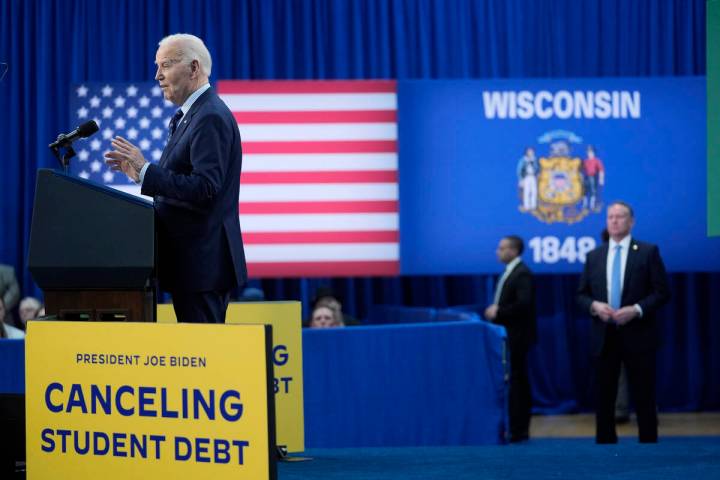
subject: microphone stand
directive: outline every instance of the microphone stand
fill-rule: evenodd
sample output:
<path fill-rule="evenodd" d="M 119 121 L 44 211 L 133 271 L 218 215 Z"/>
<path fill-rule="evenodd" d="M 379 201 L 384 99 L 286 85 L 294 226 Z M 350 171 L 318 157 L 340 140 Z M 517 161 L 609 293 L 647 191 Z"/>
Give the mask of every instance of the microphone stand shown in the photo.
<path fill-rule="evenodd" d="M 72 144 L 68 144 L 65 149 L 65 151 L 61 154 L 59 145 L 54 147 L 51 146 L 50 148 L 56 158 L 59 162 L 65 174 L 69 174 L 69 167 L 70 159 L 77 155 L 73 148 Z"/>

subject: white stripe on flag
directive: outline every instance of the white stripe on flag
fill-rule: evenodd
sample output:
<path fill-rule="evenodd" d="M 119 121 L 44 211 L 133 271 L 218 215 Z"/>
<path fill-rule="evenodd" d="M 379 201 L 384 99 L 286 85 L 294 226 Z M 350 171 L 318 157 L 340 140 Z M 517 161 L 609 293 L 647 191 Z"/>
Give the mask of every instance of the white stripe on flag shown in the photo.
<path fill-rule="evenodd" d="M 397 170 L 398 162 L 396 153 L 355 153 L 351 154 L 249 154 L 243 156 L 243 172 L 276 172 L 299 171 L 361 171 L 365 170 L 380 171 Z"/>
<path fill-rule="evenodd" d="M 369 244 L 290 244 L 268 245 L 244 245 L 245 252 L 248 263 L 259 262 L 282 262 L 327 261 L 390 261 L 399 259 L 399 248 L 397 243 L 371 243 Z"/>
<path fill-rule="evenodd" d="M 389 183 L 327 184 L 257 184 L 241 185 L 239 198 L 239 202 L 302 201 L 341 201 L 362 200 L 366 201 L 373 200 L 398 200 L 398 185 Z"/>
<path fill-rule="evenodd" d="M 397 98 L 395 93 L 354 93 L 352 94 L 225 94 L 219 95 L 231 111 L 241 112 L 246 111 L 338 111 L 361 110 L 397 110 Z"/>
<path fill-rule="evenodd" d="M 248 233 L 253 232 L 309 232 L 332 231 L 396 231 L 399 227 L 398 213 L 364 213 L 330 214 L 253 214 L 244 215 L 240 213 L 241 230 Z"/>
<path fill-rule="evenodd" d="M 393 123 L 329 123 L 323 124 L 297 123 L 295 124 L 238 124 L 244 142 L 271 141 L 327 141 L 344 140 L 348 141 L 359 140 L 397 140 L 397 124 Z"/>

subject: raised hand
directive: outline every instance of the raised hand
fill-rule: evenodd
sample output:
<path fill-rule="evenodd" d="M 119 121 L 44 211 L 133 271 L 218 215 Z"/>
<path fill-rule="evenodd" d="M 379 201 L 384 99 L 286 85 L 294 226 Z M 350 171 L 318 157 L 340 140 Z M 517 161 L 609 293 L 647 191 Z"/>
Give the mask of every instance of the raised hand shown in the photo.
<path fill-rule="evenodd" d="M 106 163 L 113 171 L 121 171 L 134 181 L 139 181 L 139 173 L 147 161 L 145 159 L 140 149 L 127 140 L 122 137 L 118 136 L 110 142 L 114 149 L 105 155 Z"/>

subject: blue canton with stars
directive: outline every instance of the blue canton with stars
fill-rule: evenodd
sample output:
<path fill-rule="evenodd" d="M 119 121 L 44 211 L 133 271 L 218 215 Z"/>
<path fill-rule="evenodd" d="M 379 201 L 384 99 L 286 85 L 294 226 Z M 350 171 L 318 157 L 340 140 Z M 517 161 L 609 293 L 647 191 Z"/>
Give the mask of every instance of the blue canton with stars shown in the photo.
<path fill-rule="evenodd" d="M 99 127 L 99 131 L 89 138 L 79 140 L 73 143 L 77 156 L 71 160 L 70 171 L 73 175 L 102 184 L 133 184 L 132 180 L 120 172 L 112 172 L 104 162 L 104 154 L 111 150 L 111 140 L 116 136 L 122 136 L 141 149 L 146 160 L 153 163 L 158 163 L 167 140 L 169 122 L 178 107 L 163 98 L 162 92 L 157 83 L 151 82 L 134 83 L 86 83 L 74 86 L 71 91 L 70 130 L 90 120 L 95 120 Z"/>

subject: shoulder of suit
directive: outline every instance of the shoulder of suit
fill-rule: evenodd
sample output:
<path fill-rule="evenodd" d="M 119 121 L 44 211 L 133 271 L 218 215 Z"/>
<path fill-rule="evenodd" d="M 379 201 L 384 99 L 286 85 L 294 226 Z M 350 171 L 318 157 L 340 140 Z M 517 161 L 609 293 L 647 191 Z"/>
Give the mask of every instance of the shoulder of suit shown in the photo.
<path fill-rule="evenodd" d="M 513 269 L 511 273 L 523 273 L 532 274 L 532 272 L 528 265 L 524 262 L 520 261 Z"/>
<path fill-rule="evenodd" d="M 641 241 L 634 238 L 632 238 L 631 241 L 630 245 L 630 249 L 648 251 L 657 248 L 656 244 Z"/>
<path fill-rule="evenodd" d="M 196 103 L 197 107 L 193 113 L 193 115 L 211 115 L 215 114 L 223 117 L 230 117 L 234 118 L 231 111 L 225 102 L 217 94 L 212 88 L 202 94 L 198 99 Z"/>
<path fill-rule="evenodd" d="M 516 271 L 518 269 L 522 269 L 526 271 L 531 272 L 531 270 L 527 264 L 523 261 L 521 260 L 516 267 Z"/>
<path fill-rule="evenodd" d="M 594 249 L 587 253 L 587 257 L 593 257 L 597 255 L 603 255 L 608 249 L 608 243 L 602 243 L 602 244 L 598 246 Z"/>

